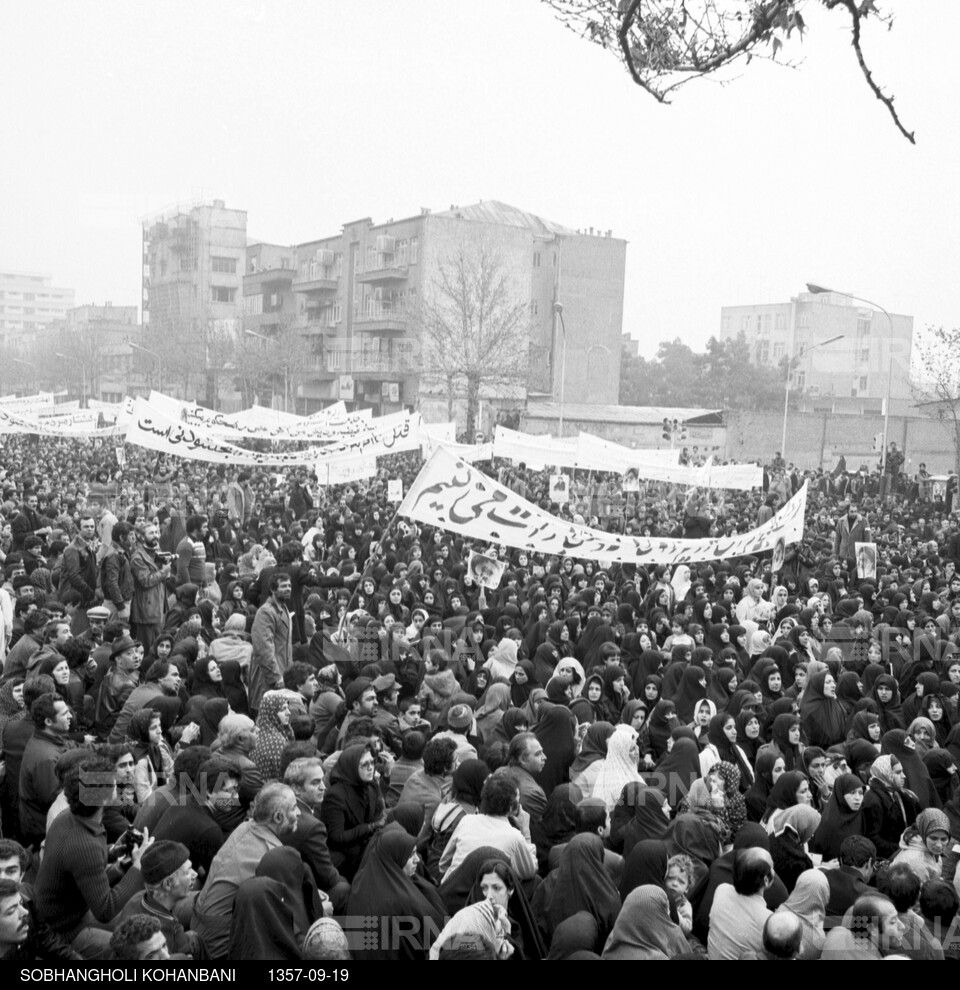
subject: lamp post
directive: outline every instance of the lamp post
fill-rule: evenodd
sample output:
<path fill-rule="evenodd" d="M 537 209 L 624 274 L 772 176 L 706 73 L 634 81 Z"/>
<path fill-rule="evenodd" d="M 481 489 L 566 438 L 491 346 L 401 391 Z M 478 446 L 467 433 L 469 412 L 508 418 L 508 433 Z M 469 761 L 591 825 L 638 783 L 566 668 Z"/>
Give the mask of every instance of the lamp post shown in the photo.
<path fill-rule="evenodd" d="M 565 325 L 563 318 L 563 305 L 558 301 L 553 304 L 553 309 L 555 316 L 559 318 L 562 334 L 562 343 L 560 377 L 559 418 L 559 435 L 562 439 L 563 433 L 564 401 L 565 375 L 566 338 Z"/>
<path fill-rule="evenodd" d="M 162 361 L 161 357 L 158 353 L 139 344 L 129 341 L 129 346 L 133 348 L 144 352 L 156 358 L 158 369 L 158 386 L 157 391 L 162 393 Z"/>
<path fill-rule="evenodd" d="M 284 369 L 284 391 L 283 410 L 286 414 L 288 410 L 288 366 L 286 360 L 284 360 L 283 371 Z M 244 329 L 244 333 L 269 343 L 273 343 L 275 339 L 248 329 Z"/>
<path fill-rule="evenodd" d="M 894 336 L 892 318 L 888 311 L 881 305 L 858 295 L 828 288 L 815 284 L 807 283 L 807 289 L 812 294 L 821 294 L 834 292 L 859 301 L 880 310 L 886 316 L 889 331 L 887 384 L 884 414 L 883 437 L 881 456 L 881 477 L 885 470 L 888 445 L 888 435 L 889 413 L 892 391 L 893 355 L 893 340 Z"/>
<path fill-rule="evenodd" d="M 15 357 L 11 359 L 13 363 L 20 364 L 33 369 L 35 386 L 35 392 L 39 394 L 39 384 L 37 372 L 37 367 L 35 363 Z"/>
<path fill-rule="evenodd" d="M 86 388 L 85 367 L 85 363 L 82 359 L 80 362 L 81 372 L 81 387 L 80 408 L 84 408 Z M 75 360 L 60 352 L 55 352 L 55 356 L 65 361 L 70 362 Z"/>
<path fill-rule="evenodd" d="M 814 344 L 806 348 L 801 347 L 788 361 L 785 382 L 785 391 L 781 447 L 781 456 L 786 461 L 785 452 L 786 444 L 790 378 L 790 374 L 793 363 L 805 354 L 815 349 L 835 342 L 844 338 L 842 334 Z"/>

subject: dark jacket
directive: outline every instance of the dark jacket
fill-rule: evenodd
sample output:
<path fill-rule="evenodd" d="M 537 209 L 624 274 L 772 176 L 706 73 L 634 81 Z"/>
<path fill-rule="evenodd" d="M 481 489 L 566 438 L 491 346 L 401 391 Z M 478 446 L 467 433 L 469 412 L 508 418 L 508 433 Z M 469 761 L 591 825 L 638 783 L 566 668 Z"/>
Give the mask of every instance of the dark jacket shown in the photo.
<path fill-rule="evenodd" d="M 876 779 L 872 779 L 866 791 L 862 805 L 863 819 L 863 834 L 874 843 L 877 849 L 878 858 L 887 859 L 899 851 L 900 837 L 909 825 L 913 824 L 919 809 L 918 803 L 911 792 L 904 790 L 899 792 L 906 815 L 906 820 L 895 797 L 888 787 Z"/>
<path fill-rule="evenodd" d="M 134 593 L 134 583 L 130 559 L 125 549 L 114 542 L 108 550 L 101 563 L 101 585 L 105 600 L 110 601 L 119 610 L 132 601 Z"/>
<path fill-rule="evenodd" d="M 20 769 L 19 790 L 20 833 L 25 836 L 42 836 L 46 830 L 46 815 L 61 788 L 55 770 L 56 762 L 64 752 L 73 747 L 72 743 L 62 735 L 45 730 L 36 731 L 25 747 Z"/>
<path fill-rule="evenodd" d="M 342 878 L 332 861 L 327 842 L 327 830 L 323 823 L 316 817 L 311 808 L 299 799 L 298 806 L 301 812 L 296 831 L 280 837 L 283 844 L 297 850 L 301 855 L 303 861 L 311 870 L 318 889 L 329 892 Z"/>
<path fill-rule="evenodd" d="M 179 842 L 186 846 L 190 853 L 190 859 L 193 867 L 204 874 L 208 873 L 213 859 L 225 841 L 224 833 L 209 811 L 194 800 L 188 799 L 183 803 L 170 807 L 162 814 L 158 823 L 151 833 L 159 840 L 169 840 Z"/>
<path fill-rule="evenodd" d="M 328 845 L 332 863 L 351 881 L 359 866 L 363 852 L 376 830 L 372 824 L 384 809 L 383 795 L 378 794 L 376 811 L 371 818 L 361 792 L 355 787 L 344 781 L 337 781 L 326 791 L 321 810 L 321 821 L 326 828 Z"/>
<path fill-rule="evenodd" d="M 68 545 L 63 554 L 59 591 L 61 595 L 68 589 L 75 589 L 81 595 L 81 608 L 92 606 L 96 600 L 98 571 L 96 557 L 92 549 L 78 536 Z"/>
<path fill-rule="evenodd" d="M 101 684 L 98 695 L 95 713 L 95 726 L 97 735 L 104 739 L 108 738 L 129 696 L 139 684 L 139 677 L 137 673 L 130 674 L 122 670 L 112 663 Z"/>
<path fill-rule="evenodd" d="M 248 694 L 250 707 L 255 710 L 259 708 L 261 699 L 268 690 L 283 689 L 283 674 L 292 664 L 291 618 L 285 607 L 272 596 L 258 611 L 254 621 L 251 635 L 253 647 L 253 652 L 249 669 L 249 683 Z"/>
<path fill-rule="evenodd" d="M 131 607 L 131 623 L 143 625 L 156 625 L 162 623 L 165 609 L 165 580 L 161 572 L 161 567 L 150 550 L 142 546 L 133 551 L 130 563 L 134 586 L 134 592 Z"/>

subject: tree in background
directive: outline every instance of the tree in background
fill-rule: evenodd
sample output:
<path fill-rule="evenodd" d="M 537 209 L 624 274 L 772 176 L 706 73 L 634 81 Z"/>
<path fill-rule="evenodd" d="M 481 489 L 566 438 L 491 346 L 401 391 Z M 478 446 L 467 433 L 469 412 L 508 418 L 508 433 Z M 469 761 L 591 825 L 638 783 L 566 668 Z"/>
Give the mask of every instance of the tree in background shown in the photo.
<path fill-rule="evenodd" d="M 661 342 L 653 360 L 622 354 L 620 403 L 627 405 L 649 405 L 748 410 L 776 409 L 782 401 L 785 370 L 751 363 L 749 345 L 742 332 L 738 337 L 721 341 L 711 336 L 704 353 L 697 353 L 679 339 Z"/>
<path fill-rule="evenodd" d="M 438 273 L 424 292 L 419 314 L 423 382 L 436 384 L 446 390 L 449 416 L 453 419 L 455 398 L 463 396 L 466 402 L 466 435 L 472 438 L 478 425 L 481 388 L 511 392 L 524 387 L 529 374 L 530 304 L 523 300 L 498 252 L 485 245 L 462 245 L 438 266 Z"/>
<path fill-rule="evenodd" d="M 960 328 L 948 328 L 940 327 L 928 327 L 927 336 L 916 343 L 914 363 L 919 372 L 911 383 L 911 388 L 920 406 L 930 418 L 942 424 L 950 432 L 955 454 L 954 468 L 960 475 Z"/>
<path fill-rule="evenodd" d="M 688 81 L 713 73 L 742 59 L 746 64 L 755 58 L 777 59 L 786 42 L 803 35 L 806 26 L 800 11 L 806 0 L 544 0 L 562 22 L 581 36 L 611 52 L 622 61 L 634 83 L 664 103 L 671 92 Z M 888 110 L 897 128 L 913 144 L 915 135 L 905 129 L 894 106 L 894 98 L 885 94 L 873 77 L 862 48 L 861 31 L 865 21 L 892 27 L 892 14 L 881 12 L 875 0 L 814 0 L 829 11 L 841 11 L 849 18 L 852 45 L 858 64 L 871 92 Z"/>

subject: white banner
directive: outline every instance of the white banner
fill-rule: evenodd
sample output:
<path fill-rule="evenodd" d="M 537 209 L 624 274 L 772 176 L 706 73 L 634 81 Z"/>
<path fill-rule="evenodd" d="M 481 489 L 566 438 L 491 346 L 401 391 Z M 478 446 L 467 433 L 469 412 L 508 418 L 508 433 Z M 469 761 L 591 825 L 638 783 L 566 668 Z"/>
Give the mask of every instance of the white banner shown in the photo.
<path fill-rule="evenodd" d="M 441 447 L 433 454 L 412 485 L 398 511 L 401 516 L 477 539 L 551 555 L 646 564 L 692 563 L 755 554 L 798 541 L 802 538 L 807 485 L 770 520 L 750 533 L 728 537 L 691 540 L 637 537 L 606 533 L 558 519 L 504 487 Z"/>
<path fill-rule="evenodd" d="M 296 417 L 290 422 L 269 422 L 275 411 L 254 407 L 239 414 L 226 414 L 201 407 L 187 407 L 183 413 L 183 419 L 191 425 L 201 425 L 218 438 L 235 441 L 254 439 L 316 443 L 334 443 L 342 440 L 359 438 L 374 432 L 370 416 L 347 415 L 344 410 L 335 410 L 328 415 L 317 414 L 309 418 Z M 391 423 L 401 423 L 407 414 L 402 412 L 377 420 L 381 429 Z"/>
<path fill-rule="evenodd" d="M 115 436 L 122 432 L 116 425 L 96 430 L 97 412 L 81 411 L 75 413 L 68 413 L 61 417 L 46 417 L 41 420 L 33 417 L 14 413 L 0 406 L 0 434 L 22 434 L 68 438 L 72 437 L 97 438 Z"/>
<path fill-rule="evenodd" d="M 402 479 L 388 479 L 388 487 L 387 500 L 390 502 L 401 502 L 403 498 L 403 483 Z"/>
<path fill-rule="evenodd" d="M 45 408 L 54 405 L 54 393 L 39 393 L 34 395 L 18 397 L 13 395 L 0 398 L 0 406 L 8 410 L 23 411 L 41 408 Z"/>
<path fill-rule="evenodd" d="M 322 484 L 329 485 L 344 484 L 369 478 L 375 476 L 377 471 L 376 457 L 351 458 L 336 462 L 318 463 L 316 467 L 317 475 Z"/>
<path fill-rule="evenodd" d="M 577 437 L 558 438 L 523 433 L 498 425 L 495 430 L 493 445 L 493 454 L 497 457 L 525 463 L 530 468 L 541 469 L 547 466 L 577 467 Z"/>
<path fill-rule="evenodd" d="M 333 443 L 322 448 L 314 447 L 298 451 L 252 451 L 223 440 L 208 428 L 198 424 L 192 426 L 137 398 L 126 438 L 127 442 L 156 451 L 188 459 L 218 463 L 287 466 L 310 464 L 320 465 L 417 449 L 419 445 L 419 414 L 402 413 L 372 421 L 363 435 Z"/>

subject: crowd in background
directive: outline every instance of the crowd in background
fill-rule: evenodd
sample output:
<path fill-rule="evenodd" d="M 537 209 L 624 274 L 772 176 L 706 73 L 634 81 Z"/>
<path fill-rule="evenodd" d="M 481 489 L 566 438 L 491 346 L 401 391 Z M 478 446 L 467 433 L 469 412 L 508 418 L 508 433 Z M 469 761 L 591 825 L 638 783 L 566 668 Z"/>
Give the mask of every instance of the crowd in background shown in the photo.
<path fill-rule="evenodd" d="M 0 741 L 0 959 L 709 959 L 960 958 L 958 935 L 960 612 L 960 532 L 950 484 L 937 498 L 924 477 L 800 470 L 777 456 L 766 466 L 763 490 L 705 493 L 652 483 L 622 494 L 619 476 L 575 472 L 564 505 L 550 503 L 549 472 L 503 462 L 478 465 L 524 497 L 559 516 L 618 532 L 687 538 L 744 533 L 762 524 L 808 483 L 804 536 L 774 573 L 770 553 L 672 568 L 549 557 L 467 539 L 396 517 L 386 481 L 401 478 L 405 492 L 423 464 L 416 454 L 380 458 L 375 478 L 322 489 L 308 470 L 271 472 L 164 459 L 132 447 L 5 435 L 0 460 Z M 474 585 L 465 566 L 472 549 L 500 558 L 507 566 L 496 589 Z M 868 575 L 856 544 L 876 544 Z"/>

